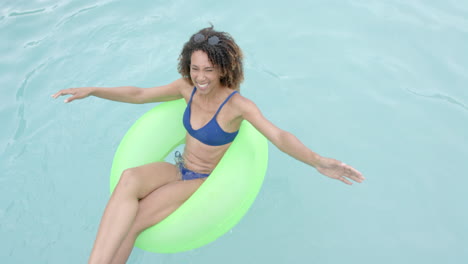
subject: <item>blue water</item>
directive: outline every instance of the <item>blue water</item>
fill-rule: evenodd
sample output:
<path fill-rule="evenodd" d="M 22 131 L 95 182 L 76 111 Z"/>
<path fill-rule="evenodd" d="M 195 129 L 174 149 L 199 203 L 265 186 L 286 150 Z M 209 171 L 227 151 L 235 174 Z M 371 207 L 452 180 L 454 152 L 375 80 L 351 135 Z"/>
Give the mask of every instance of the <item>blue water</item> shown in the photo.
<path fill-rule="evenodd" d="M 461 1 L 317 1 L 183 1 L 3 1 L 0 6 L 0 258 L 2 263 L 86 263 L 108 196 L 108 181 L 113 155 L 122 137 L 134 121 L 155 105 L 133 105 L 92 98 L 67 104 L 49 97 L 58 90 L 67 87 L 131 85 L 149 87 L 165 84 L 179 77 L 176 70 L 178 53 L 190 35 L 212 22 L 216 29 L 231 33 L 244 51 L 246 80 L 241 88 L 242 94 L 255 102 L 267 118 L 280 127 L 295 134 L 302 142 L 319 154 L 342 160 L 363 172 L 367 179 L 365 183 L 348 186 L 320 175 L 312 168 L 289 157 L 270 144 L 269 165 L 264 185 L 253 207 L 234 229 L 213 243 L 190 252 L 168 255 L 150 253 L 135 249 L 128 263 L 361 263 L 468 263 L 468 257 L 468 172 L 468 3 Z"/>

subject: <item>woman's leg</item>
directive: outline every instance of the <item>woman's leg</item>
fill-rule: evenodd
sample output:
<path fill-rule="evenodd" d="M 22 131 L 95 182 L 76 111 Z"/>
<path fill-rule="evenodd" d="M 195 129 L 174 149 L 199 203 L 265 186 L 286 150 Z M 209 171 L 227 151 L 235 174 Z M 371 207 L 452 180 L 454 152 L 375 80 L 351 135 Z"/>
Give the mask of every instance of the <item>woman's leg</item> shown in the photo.
<path fill-rule="evenodd" d="M 165 162 L 156 162 L 125 170 L 122 174 L 120 179 L 107 205 L 103 215 L 101 221 L 95 242 L 90 256 L 89 263 L 110 263 L 117 250 L 133 224 L 138 209 L 139 199 L 143 198 L 156 189 L 171 182 L 179 180 L 179 173 L 177 168 L 172 164 Z"/>
<path fill-rule="evenodd" d="M 189 198 L 199 187 L 204 181 L 204 179 L 195 179 L 195 180 L 171 182 L 154 191 L 140 201 L 137 215 L 133 224 L 125 239 L 118 250 L 111 264 L 117 264 L 126 263 L 127 260 L 133 248 L 137 236 L 145 229 L 161 221 L 173 212 Z"/>

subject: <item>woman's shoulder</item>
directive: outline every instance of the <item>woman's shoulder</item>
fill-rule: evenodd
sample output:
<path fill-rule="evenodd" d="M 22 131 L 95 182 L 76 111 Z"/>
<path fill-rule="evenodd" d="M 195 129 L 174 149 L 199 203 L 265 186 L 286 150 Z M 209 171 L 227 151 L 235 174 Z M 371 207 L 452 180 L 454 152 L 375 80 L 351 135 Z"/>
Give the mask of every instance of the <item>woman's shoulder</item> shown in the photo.
<path fill-rule="evenodd" d="M 194 86 L 186 79 L 185 78 L 181 78 L 174 81 L 176 82 L 180 93 L 186 100 L 187 102 L 191 94 Z"/>
<path fill-rule="evenodd" d="M 232 103 L 234 107 L 240 114 L 245 120 L 245 116 L 254 111 L 257 111 L 258 108 L 254 102 L 248 98 L 244 96 L 239 93 L 235 93 L 232 97 Z"/>
<path fill-rule="evenodd" d="M 190 90 L 194 89 L 193 88 L 193 85 L 185 78 L 180 78 L 175 81 L 174 81 L 181 91 Z"/>

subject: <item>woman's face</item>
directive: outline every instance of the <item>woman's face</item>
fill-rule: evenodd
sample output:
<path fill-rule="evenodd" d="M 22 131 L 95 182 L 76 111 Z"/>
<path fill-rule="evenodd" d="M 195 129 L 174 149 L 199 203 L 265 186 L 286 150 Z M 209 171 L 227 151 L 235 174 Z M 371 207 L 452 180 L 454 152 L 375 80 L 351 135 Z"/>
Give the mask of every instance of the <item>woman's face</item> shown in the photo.
<path fill-rule="evenodd" d="M 215 66 L 210 62 L 208 57 L 206 53 L 202 51 L 198 50 L 192 53 L 191 57 L 190 74 L 192 81 L 197 88 L 201 93 L 206 94 L 220 87 L 220 75 L 219 68 Z"/>

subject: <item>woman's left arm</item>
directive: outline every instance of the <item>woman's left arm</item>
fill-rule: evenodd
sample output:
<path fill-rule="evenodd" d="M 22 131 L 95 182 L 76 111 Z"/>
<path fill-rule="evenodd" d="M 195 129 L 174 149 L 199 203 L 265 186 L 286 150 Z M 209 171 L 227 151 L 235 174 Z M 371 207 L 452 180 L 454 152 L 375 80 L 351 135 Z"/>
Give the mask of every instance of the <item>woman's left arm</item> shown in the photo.
<path fill-rule="evenodd" d="M 317 169 L 322 174 L 331 178 L 339 180 L 350 185 L 353 183 L 347 179 L 350 179 L 360 183 L 365 179 L 360 172 L 348 165 L 340 161 L 330 158 L 322 157 L 305 146 L 297 137 L 292 134 L 277 127 L 262 115 L 262 114 L 258 107 L 250 100 L 241 96 L 239 98 L 239 106 L 241 110 L 243 118 L 249 122 L 271 142 L 282 151 L 298 160 L 310 165 Z"/>

